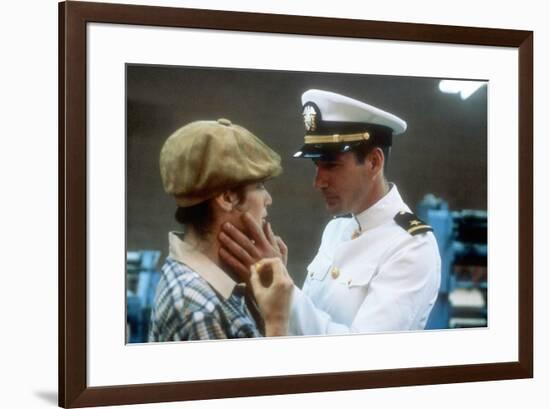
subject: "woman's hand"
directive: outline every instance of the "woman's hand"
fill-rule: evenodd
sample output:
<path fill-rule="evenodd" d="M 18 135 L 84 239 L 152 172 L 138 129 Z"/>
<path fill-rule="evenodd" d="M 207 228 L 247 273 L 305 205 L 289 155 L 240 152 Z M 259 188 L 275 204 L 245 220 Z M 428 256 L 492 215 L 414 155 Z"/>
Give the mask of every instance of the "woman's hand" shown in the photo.
<path fill-rule="evenodd" d="M 288 334 L 288 326 L 292 293 L 294 286 L 293 280 L 289 275 L 282 261 L 279 257 L 263 259 L 251 266 L 250 271 L 250 285 L 260 311 L 265 323 L 266 336 L 280 336 Z"/>

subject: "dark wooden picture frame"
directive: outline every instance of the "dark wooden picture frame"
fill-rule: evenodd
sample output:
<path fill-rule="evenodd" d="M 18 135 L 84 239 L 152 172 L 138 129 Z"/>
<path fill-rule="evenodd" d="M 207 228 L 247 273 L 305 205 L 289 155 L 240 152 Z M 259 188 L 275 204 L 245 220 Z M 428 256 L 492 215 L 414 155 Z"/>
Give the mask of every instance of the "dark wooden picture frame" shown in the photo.
<path fill-rule="evenodd" d="M 188 9 L 96 3 L 65 2 L 59 4 L 59 406 L 75 407 L 142 403 L 343 390 L 399 386 L 526 378 L 533 377 L 533 55 L 533 32 L 526 31 L 370 21 Z M 519 162 L 518 267 L 518 361 L 509 362 L 348 372 L 297 375 L 98 387 L 88 387 L 87 382 L 87 198 L 87 162 L 86 25 L 95 22 L 105 23 L 308 35 L 507 47 L 518 48 L 519 117 L 518 140 Z"/>

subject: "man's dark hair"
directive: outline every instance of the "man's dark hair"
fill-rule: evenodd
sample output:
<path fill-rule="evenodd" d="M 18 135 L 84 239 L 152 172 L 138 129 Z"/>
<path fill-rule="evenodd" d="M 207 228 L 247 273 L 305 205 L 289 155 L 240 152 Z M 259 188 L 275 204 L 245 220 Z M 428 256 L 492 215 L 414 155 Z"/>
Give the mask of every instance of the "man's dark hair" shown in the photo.
<path fill-rule="evenodd" d="M 384 157 L 384 172 L 386 174 L 389 161 L 390 150 L 390 146 L 384 146 L 372 144 L 365 144 L 363 143 L 353 149 L 356 159 L 357 163 L 362 164 L 364 163 L 367 156 L 373 149 L 378 147 L 382 150 Z"/>
<path fill-rule="evenodd" d="M 177 207 L 175 214 L 176 221 L 185 227 L 192 227 L 201 238 L 205 238 L 210 231 L 212 220 L 212 200 L 210 199 L 189 207 Z M 238 203 L 242 203 L 245 198 L 245 184 L 230 190 L 233 190 L 237 195 Z"/>

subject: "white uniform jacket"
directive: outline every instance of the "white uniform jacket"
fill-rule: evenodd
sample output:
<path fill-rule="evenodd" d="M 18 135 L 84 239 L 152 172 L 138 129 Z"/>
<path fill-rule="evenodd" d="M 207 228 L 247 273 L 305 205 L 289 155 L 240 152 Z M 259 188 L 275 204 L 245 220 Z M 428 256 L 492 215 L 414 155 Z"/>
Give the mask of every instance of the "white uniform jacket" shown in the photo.
<path fill-rule="evenodd" d="M 400 196 L 396 186 L 392 185 L 390 191 L 381 199 L 367 210 L 350 218 L 337 218 L 328 223 L 324 231 L 320 248 L 315 258 L 308 267 L 308 274 L 302 290 L 295 288 L 291 308 L 290 331 L 291 335 L 312 335 L 414 330 L 423 330 L 437 297 L 440 283 L 441 261 L 435 237 L 431 232 L 412 235 L 394 221 L 394 217 L 400 212 L 411 212 Z"/>

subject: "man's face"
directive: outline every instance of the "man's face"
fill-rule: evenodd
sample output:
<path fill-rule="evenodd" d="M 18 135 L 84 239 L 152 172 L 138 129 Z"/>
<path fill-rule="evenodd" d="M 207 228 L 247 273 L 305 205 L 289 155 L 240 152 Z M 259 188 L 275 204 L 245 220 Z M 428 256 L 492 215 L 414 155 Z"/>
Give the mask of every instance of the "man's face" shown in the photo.
<path fill-rule="evenodd" d="M 314 160 L 317 169 L 314 181 L 314 187 L 320 190 L 324 198 L 328 211 L 334 215 L 349 213 L 359 213 L 368 207 L 368 194 L 372 184 L 371 179 L 372 175 L 369 171 L 368 159 L 363 163 L 358 163 L 355 154 L 351 152 L 335 154 L 330 160 Z"/>

